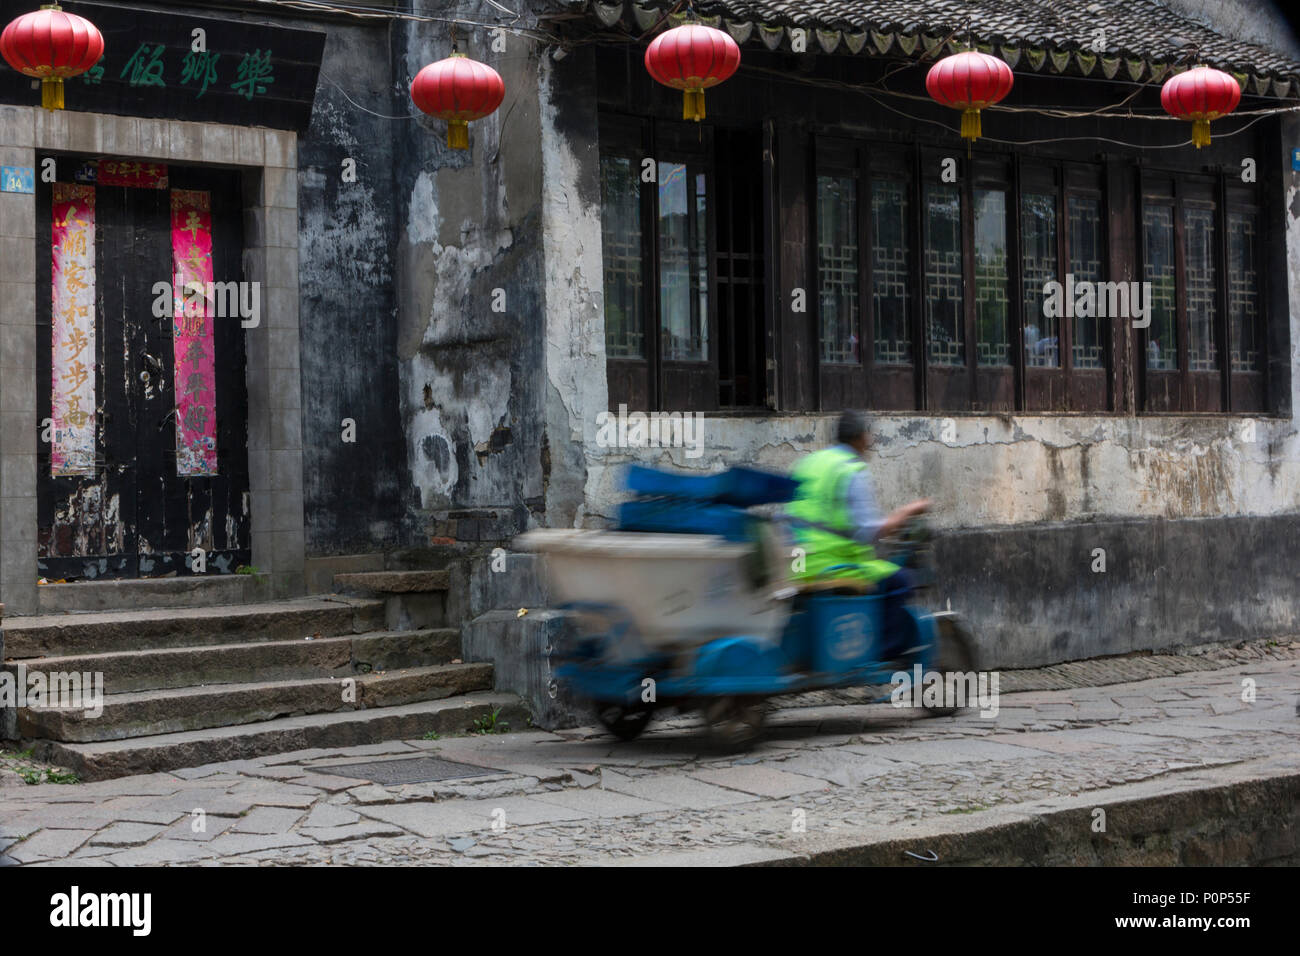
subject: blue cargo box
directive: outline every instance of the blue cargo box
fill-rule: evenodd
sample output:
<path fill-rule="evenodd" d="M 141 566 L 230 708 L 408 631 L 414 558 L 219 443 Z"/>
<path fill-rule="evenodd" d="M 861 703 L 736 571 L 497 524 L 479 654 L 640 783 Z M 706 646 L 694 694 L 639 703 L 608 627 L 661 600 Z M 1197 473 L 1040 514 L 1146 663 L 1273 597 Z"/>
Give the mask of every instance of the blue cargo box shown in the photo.
<path fill-rule="evenodd" d="M 707 475 L 693 475 L 676 473 L 638 465 L 628 467 L 626 485 L 629 490 L 643 497 L 659 496 L 730 505 L 742 508 L 764 504 L 786 502 L 793 499 L 798 483 L 787 477 L 745 467 L 734 467 L 724 472 Z"/>
<path fill-rule="evenodd" d="M 619 506 L 618 519 L 618 530 L 628 532 L 717 535 L 736 542 L 752 540 L 752 525 L 757 519 L 744 510 L 729 505 L 659 498 L 626 502 Z"/>

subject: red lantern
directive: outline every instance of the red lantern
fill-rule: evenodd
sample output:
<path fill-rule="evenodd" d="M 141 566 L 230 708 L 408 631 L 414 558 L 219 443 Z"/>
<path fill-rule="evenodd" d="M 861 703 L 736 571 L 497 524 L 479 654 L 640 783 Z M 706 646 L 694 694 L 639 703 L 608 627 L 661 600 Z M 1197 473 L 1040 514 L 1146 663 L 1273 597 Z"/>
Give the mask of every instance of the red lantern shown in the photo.
<path fill-rule="evenodd" d="M 930 96 L 944 106 L 962 110 L 961 137 L 973 141 L 981 135 L 980 110 L 1003 99 L 1013 87 L 1013 74 L 1008 64 L 999 58 L 976 51 L 964 51 L 945 58 L 931 68 L 926 79 L 926 87 Z"/>
<path fill-rule="evenodd" d="M 1193 120 L 1192 141 L 1197 149 L 1210 144 L 1210 121 L 1232 112 L 1240 102 L 1242 88 L 1232 76 L 1219 70 L 1200 65 L 1172 77 L 1163 84 L 1161 95 L 1162 105 L 1168 113 L 1176 117 Z"/>
<path fill-rule="evenodd" d="M 26 75 L 40 79 L 42 86 L 42 107 L 52 110 L 64 108 L 63 80 L 83 73 L 95 65 L 103 55 L 104 43 L 101 33 L 90 21 L 78 15 L 65 12 L 56 3 L 43 6 L 37 11 L 25 14 L 11 21 L 0 36 L 0 53 L 13 68 Z"/>
<path fill-rule="evenodd" d="M 691 23 L 668 30 L 653 40 L 647 49 L 644 60 L 647 71 L 656 82 L 684 91 L 683 120 L 701 121 L 705 116 L 704 90 L 723 82 L 735 73 L 740 63 L 740 48 L 726 32 L 700 24 Z"/>
<path fill-rule="evenodd" d="M 423 67 L 411 83 L 410 94 L 417 107 L 425 113 L 448 122 L 447 141 L 449 148 L 468 149 L 468 121 L 481 119 L 493 113 L 504 100 L 505 88 L 500 76 L 493 68 L 454 51 L 451 56 Z"/>

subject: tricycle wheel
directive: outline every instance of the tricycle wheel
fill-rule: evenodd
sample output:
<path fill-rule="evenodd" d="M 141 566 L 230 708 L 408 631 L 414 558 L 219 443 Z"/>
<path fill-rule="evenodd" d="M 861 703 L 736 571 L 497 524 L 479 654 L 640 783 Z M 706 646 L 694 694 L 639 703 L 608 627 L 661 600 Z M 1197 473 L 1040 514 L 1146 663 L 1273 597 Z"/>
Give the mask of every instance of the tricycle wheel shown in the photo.
<path fill-rule="evenodd" d="M 938 642 L 937 653 L 931 665 L 932 669 L 944 674 L 958 672 L 967 673 L 975 670 L 974 641 L 965 626 L 954 614 L 936 614 L 935 623 Z M 924 707 L 924 715 L 932 717 L 952 715 L 958 711 L 958 707 Z"/>
<path fill-rule="evenodd" d="M 621 740 L 628 741 L 635 739 L 644 731 L 652 716 L 650 707 L 629 707 L 618 704 L 607 704 L 600 707 L 597 715 L 600 722 L 605 729 Z"/>
<path fill-rule="evenodd" d="M 757 739 L 761 732 L 764 719 L 764 707 L 761 699 L 737 697 L 721 697 L 705 705 L 704 714 L 708 727 L 708 735 L 714 745 L 726 750 L 742 749 Z"/>

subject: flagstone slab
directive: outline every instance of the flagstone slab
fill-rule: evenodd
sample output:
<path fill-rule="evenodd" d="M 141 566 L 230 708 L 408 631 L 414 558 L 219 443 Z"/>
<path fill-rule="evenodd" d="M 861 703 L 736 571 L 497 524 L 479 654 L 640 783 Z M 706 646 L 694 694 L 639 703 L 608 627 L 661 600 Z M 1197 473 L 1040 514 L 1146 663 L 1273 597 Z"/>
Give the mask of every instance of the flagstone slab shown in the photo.
<path fill-rule="evenodd" d="M 322 844 L 331 844 L 404 835 L 404 830 L 398 826 L 371 821 L 324 828 L 312 828 L 304 827 L 298 832 Z"/>
<path fill-rule="evenodd" d="M 702 810 L 734 805 L 758 799 L 755 795 L 713 785 L 680 773 L 648 776 L 632 778 L 610 771 L 603 771 L 601 777 L 601 785 L 604 789 L 680 808 Z"/>
<path fill-rule="evenodd" d="M 360 811 L 364 816 L 390 823 L 419 836 L 431 838 L 454 834 L 470 832 L 490 826 L 492 820 L 480 813 L 464 811 L 459 804 L 453 802 L 443 803 L 421 802 L 419 803 L 375 805 L 364 806 Z"/>
<path fill-rule="evenodd" d="M 166 840 L 208 842 L 226 832 L 235 825 L 239 818 L 212 816 L 205 816 L 201 820 L 202 829 L 196 830 L 195 825 L 200 823 L 200 819 L 188 815 L 183 819 L 178 821 L 164 831 L 161 838 Z"/>
<path fill-rule="evenodd" d="M 94 830 L 83 830 L 45 829 L 35 833 L 6 851 L 9 856 L 21 863 L 35 862 L 40 860 L 66 857 L 86 843 L 98 831 Z"/>
<path fill-rule="evenodd" d="M 355 811 L 344 807 L 327 804 L 322 804 L 315 807 L 303 822 L 301 827 L 305 830 L 309 828 L 327 828 L 344 826 L 354 824 L 361 820 L 361 815 Z"/>
<path fill-rule="evenodd" d="M 304 815 L 302 810 L 298 809 L 257 806 L 236 822 L 229 832 L 234 833 L 267 834 L 279 834 L 288 833 L 291 829 Z"/>
<path fill-rule="evenodd" d="M 121 822 L 105 828 L 90 839 L 89 844 L 93 846 L 118 847 L 129 847 L 143 845 L 164 831 L 165 827 L 161 825 L 129 822 Z"/>
<path fill-rule="evenodd" d="M 746 765 L 695 771 L 690 776 L 703 782 L 759 796 L 778 799 L 828 787 L 825 781 L 773 768 L 768 766 Z"/>

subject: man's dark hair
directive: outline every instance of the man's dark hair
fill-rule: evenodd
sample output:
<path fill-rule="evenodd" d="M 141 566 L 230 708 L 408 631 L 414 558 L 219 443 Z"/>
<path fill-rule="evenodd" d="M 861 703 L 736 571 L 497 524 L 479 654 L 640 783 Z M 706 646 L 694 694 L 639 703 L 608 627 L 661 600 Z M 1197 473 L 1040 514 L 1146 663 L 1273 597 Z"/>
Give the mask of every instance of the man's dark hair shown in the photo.
<path fill-rule="evenodd" d="M 847 444 L 854 442 L 869 431 L 869 423 L 865 415 L 859 412 L 851 410 L 847 410 L 842 413 L 837 425 L 836 439 L 838 443 Z"/>

